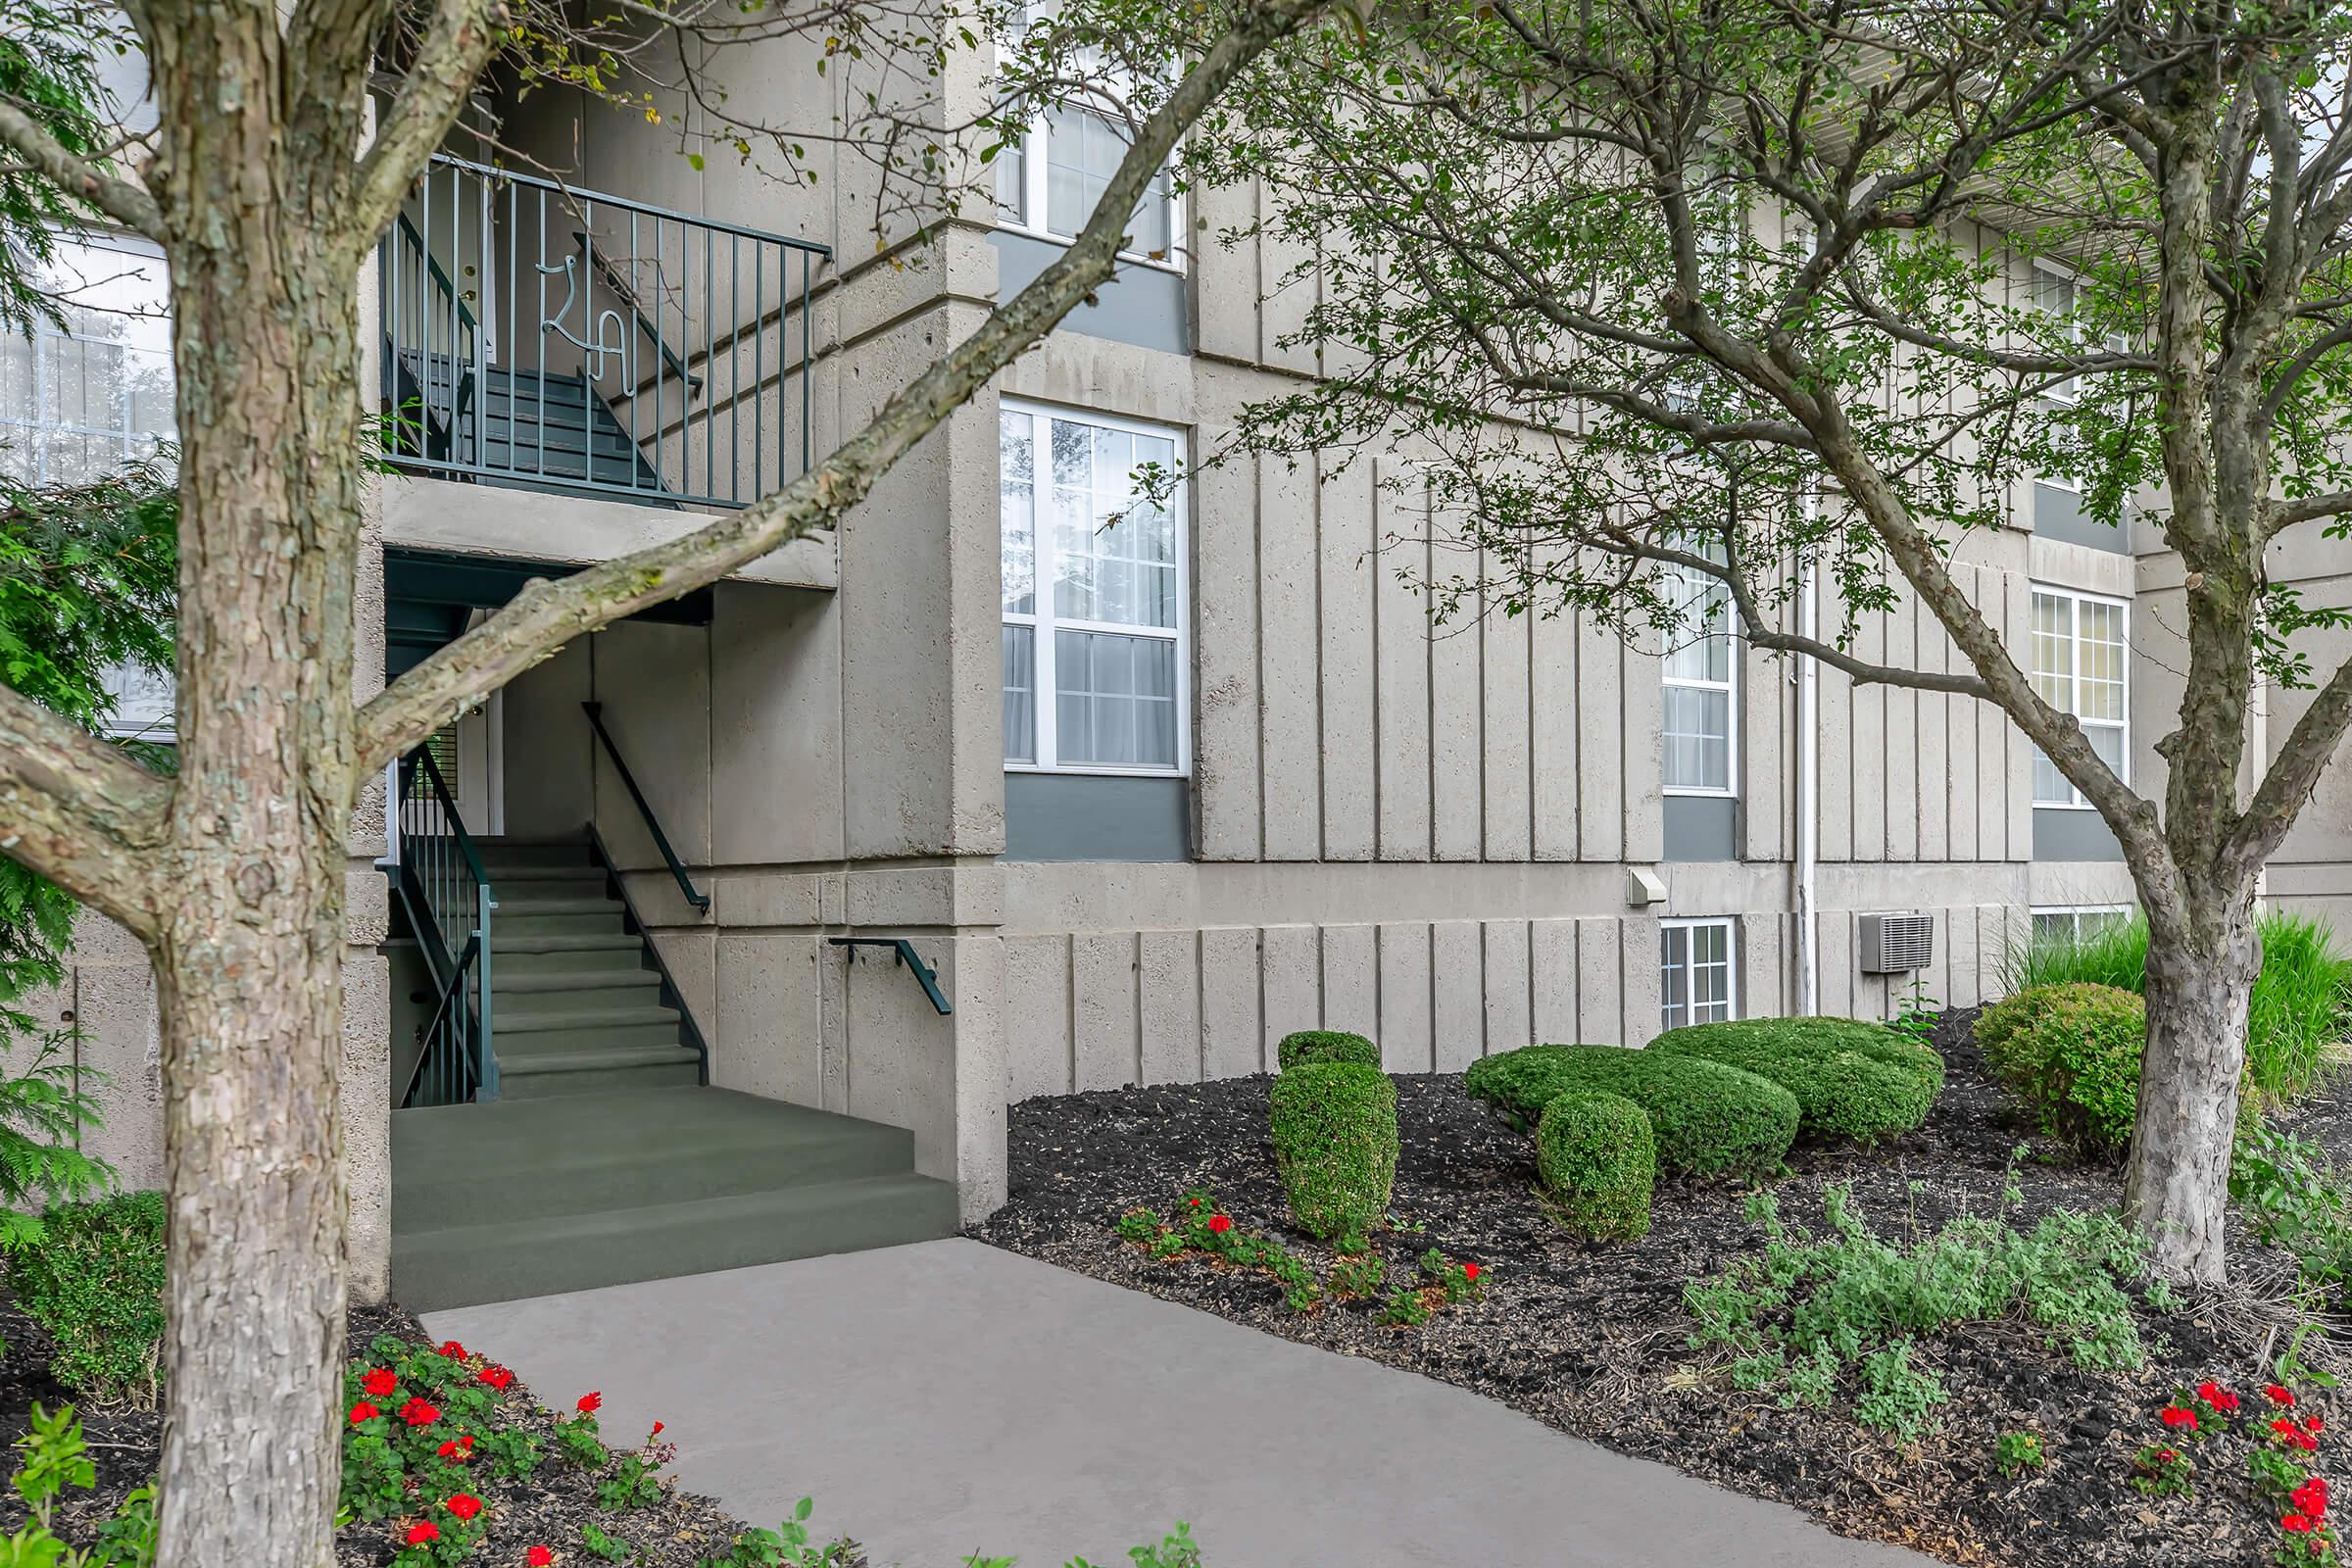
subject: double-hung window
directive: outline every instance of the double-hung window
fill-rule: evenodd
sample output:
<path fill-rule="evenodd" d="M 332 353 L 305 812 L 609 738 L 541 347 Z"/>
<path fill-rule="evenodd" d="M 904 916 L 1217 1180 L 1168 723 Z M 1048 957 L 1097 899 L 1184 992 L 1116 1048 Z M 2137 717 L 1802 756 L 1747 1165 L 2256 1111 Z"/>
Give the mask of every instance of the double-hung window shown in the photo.
<path fill-rule="evenodd" d="M 2034 679 L 2039 695 L 2056 710 L 2076 715 L 2090 746 L 2125 782 L 2129 783 L 2129 605 L 2123 601 L 2039 585 L 2033 588 L 2031 636 Z M 2087 802 L 2046 757 L 2035 753 L 2033 801 L 2036 807 L 2088 808 Z"/>
<path fill-rule="evenodd" d="M 1679 612 L 1662 666 L 1663 787 L 1668 793 L 1715 795 L 1735 794 L 1734 766 L 1737 714 L 1734 688 L 1735 661 L 1729 592 L 1720 579 L 1692 568 L 1677 566 L 1670 569 L 1665 585 Z"/>
<path fill-rule="evenodd" d="M 152 453 L 174 434 L 175 407 L 166 269 L 155 248 L 126 238 L 59 236 L 51 260 L 31 270 L 57 306 L 65 325 L 37 314 L 30 339 L 13 331 L 0 331 L 0 469 L 26 483 L 69 485 L 94 480 Z"/>
<path fill-rule="evenodd" d="M 1081 49 L 1075 64 L 1094 78 L 1064 103 L 1041 110 L 1032 120 L 1022 143 L 1003 149 L 994 164 L 1000 226 L 1056 240 L 1071 241 L 1086 224 L 1131 145 L 1129 127 L 1115 106 L 1130 99 L 1133 79 L 1126 68 L 1107 60 L 1102 50 Z M 1180 270 L 1176 245 L 1182 231 L 1182 202 L 1165 166 L 1154 176 L 1133 214 L 1123 254 L 1128 260 Z M 1052 12 L 1054 0 L 1034 0 L 1029 9 L 1032 20 Z"/>
<path fill-rule="evenodd" d="M 1666 920 L 1661 922 L 1661 1027 L 1671 1029 L 1690 1024 L 1725 1021 L 1737 1016 L 1734 963 L 1735 942 L 1733 920 L 1723 917 Z"/>
<path fill-rule="evenodd" d="M 1001 506 L 1004 758 L 1009 768 L 1179 775 L 1189 766 L 1187 570 L 1182 489 L 1159 498 L 1139 494 L 1138 469 L 1181 474 L 1185 444 L 1175 430 L 1006 401 L 1001 413 Z"/>

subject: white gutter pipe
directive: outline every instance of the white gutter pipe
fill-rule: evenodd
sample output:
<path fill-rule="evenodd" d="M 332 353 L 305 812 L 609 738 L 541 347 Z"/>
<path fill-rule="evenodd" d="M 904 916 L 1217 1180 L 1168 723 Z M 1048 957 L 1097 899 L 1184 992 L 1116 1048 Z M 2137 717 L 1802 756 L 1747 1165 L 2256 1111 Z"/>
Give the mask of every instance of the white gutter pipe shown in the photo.
<path fill-rule="evenodd" d="M 1819 776 L 1819 664 L 1810 655 L 1797 655 L 1795 873 L 1798 1014 L 1817 1015 L 1820 1006 L 1817 887 Z M 1809 638 L 1817 637 L 1818 610 L 1812 566 L 1809 562 L 1800 569 L 1799 633 Z"/>

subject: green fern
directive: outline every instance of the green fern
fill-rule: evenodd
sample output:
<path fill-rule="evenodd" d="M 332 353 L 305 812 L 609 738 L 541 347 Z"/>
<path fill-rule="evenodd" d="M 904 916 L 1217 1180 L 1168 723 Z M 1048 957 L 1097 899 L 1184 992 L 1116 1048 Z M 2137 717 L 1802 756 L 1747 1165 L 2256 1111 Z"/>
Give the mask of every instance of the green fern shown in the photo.
<path fill-rule="evenodd" d="M 20 1041 L 0 1051 L 0 1254 L 42 1243 L 47 1235 L 38 1210 L 53 1203 L 85 1201 L 111 1191 L 117 1180 L 112 1165 L 81 1151 L 82 1132 L 101 1125 L 100 1109 L 89 1090 L 104 1080 L 100 1074 L 76 1069 L 73 1052 L 80 1036 L 70 1028 Z M 28 1047 L 32 1058 L 23 1071 L 8 1070 Z"/>

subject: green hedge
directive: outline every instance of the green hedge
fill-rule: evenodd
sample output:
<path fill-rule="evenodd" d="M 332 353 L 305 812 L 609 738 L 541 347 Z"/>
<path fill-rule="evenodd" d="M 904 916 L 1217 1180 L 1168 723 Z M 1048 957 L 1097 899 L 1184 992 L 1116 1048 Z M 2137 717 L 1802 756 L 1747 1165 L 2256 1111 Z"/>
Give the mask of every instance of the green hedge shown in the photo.
<path fill-rule="evenodd" d="M 1359 1034 L 1337 1031 L 1310 1030 L 1294 1032 L 1282 1038 L 1277 1047 L 1278 1069 L 1286 1073 L 1298 1067 L 1317 1063 L 1346 1062 L 1379 1069 L 1382 1065 L 1379 1050 L 1371 1040 Z"/>
<path fill-rule="evenodd" d="M 7 1284 L 18 1304 L 49 1333 L 54 1343 L 50 1371 L 70 1390 L 110 1401 L 152 1402 L 156 1389 L 158 1351 L 163 1331 L 166 1277 L 165 1205 L 160 1193 L 139 1191 L 93 1202 L 53 1206 L 43 1215 L 44 1240 L 13 1251 L 7 1259 Z"/>
<path fill-rule="evenodd" d="M 1702 1059 L 1608 1046 L 1539 1045 L 1481 1058 L 1465 1072 L 1464 1089 L 1497 1107 L 1524 1128 L 1535 1128 L 1544 1106 L 1568 1090 L 1605 1091 L 1623 1096 L 1647 1112 L 1656 1141 L 1659 1168 L 1672 1173 L 1701 1175 L 1775 1169 L 1794 1139 L 1799 1119 L 1797 1102 L 1788 1090 L 1748 1072 Z"/>
<path fill-rule="evenodd" d="M 1269 1096 L 1270 1134 L 1281 1177 L 1295 1219 L 1310 1234 L 1327 1239 L 1361 1238 L 1384 1216 L 1391 1199 L 1399 1147 L 1395 1083 L 1376 1069 L 1352 1062 L 1321 1062 L 1298 1066 L 1274 1079 Z"/>
<path fill-rule="evenodd" d="M 1537 1132 L 1538 1168 L 1550 1199 L 1551 1212 L 1570 1233 L 1592 1240 L 1634 1240 L 1648 1232 L 1657 1147 L 1649 1115 L 1631 1100 L 1605 1092 L 1568 1091 L 1554 1098 L 1542 1111 Z"/>
<path fill-rule="evenodd" d="M 2129 1146 L 2136 1115 L 2136 1095 L 2146 1032 L 2146 1006 L 2138 994 L 2089 982 L 2035 988 L 1995 1006 L 1980 1019 L 1980 1043 L 1985 1018 L 1994 1022 L 1986 1054 L 2003 1079 L 2035 1108 L 2045 1130 L 2089 1152 L 2107 1152 Z"/>
<path fill-rule="evenodd" d="M 1937 1053 L 1885 1025 L 1843 1018 L 1798 1017 L 1747 1019 L 1693 1025 L 1667 1032 L 1650 1043 L 1646 1051 L 1704 1059 L 1753 1072 L 1787 1088 L 1798 1102 L 1801 1135 L 1818 1139 L 1844 1139 L 1869 1143 L 1918 1127 L 1926 1118 L 1944 1082 L 1944 1064 Z"/>

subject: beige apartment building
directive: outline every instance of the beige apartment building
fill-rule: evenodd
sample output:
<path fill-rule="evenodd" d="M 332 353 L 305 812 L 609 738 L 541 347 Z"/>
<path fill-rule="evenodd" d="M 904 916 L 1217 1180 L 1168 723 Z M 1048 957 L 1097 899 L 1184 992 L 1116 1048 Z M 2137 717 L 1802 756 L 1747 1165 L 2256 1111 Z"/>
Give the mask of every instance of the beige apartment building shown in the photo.
<path fill-rule="evenodd" d="M 805 539 L 720 585 L 565 647 L 394 771 L 352 858 L 348 1048 L 356 1279 L 424 1308 L 943 1234 L 1004 1200 L 1007 1103 L 1027 1097 L 1262 1072 L 1281 1034 L 1318 1025 L 1372 1034 L 1394 1071 L 1443 1071 L 1534 1040 L 1639 1043 L 1679 1022 L 1801 1011 L 1885 1016 L 1914 996 L 1966 1006 L 1996 991 L 2004 956 L 2032 929 L 2132 905 L 2115 841 L 1998 712 L 1969 700 L 1876 687 L 1743 648 L 1727 626 L 1672 649 L 1632 647 L 1569 614 L 1433 623 L 1398 568 L 1431 564 L 1433 522 L 1360 466 L 1338 475 L 1243 463 L 1199 471 L 1166 507 L 1129 507 L 1132 469 L 1212 451 L 1241 409 L 1318 368 L 1280 342 L 1304 306 L 1275 284 L 1295 258 L 1207 242 L 1252 196 L 1159 197 L 1138 217 L 1143 257 L 937 433 L 833 534 Z M 475 133 L 455 136 L 358 286 L 376 324 L 368 374 L 397 437 L 368 547 L 362 683 L 400 673 L 521 585 L 680 531 L 797 473 L 1054 254 L 1122 149 L 1083 112 L 1042 125 L 1003 182 L 1003 214 L 952 222 L 928 259 L 874 248 L 870 171 L 842 154 L 795 188 L 716 152 L 696 170 L 678 147 L 701 112 L 680 102 L 661 128 L 562 91 L 487 102 Z M 1959 569 L 2009 644 L 2111 754 L 2143 770 L 2171 718 L 2178 573 L 2155 542 L 2087 522 L 2060 485 L 2017 493 L 2011 527 L 1968 541 Z M 155 300 L 155 262 L 108 240 L 107 288 L 71 333 L 0 348 L 0 427 L 13 462 L 60 478 L 117 459 L 172 426 L 162 322 L 120 313 Z M 153 992 L 136 945 L 92 921 L 61 1003 L 113 1086 L 102 1148 L 134 1183 L 160 1180 Z M 2344 784 L 2333 776 L 2271 872 L 2271 894 L 2329 913 L 2352 891 Z M 747 49 L 734 82 L 820 115 L 857 86 Z M 1935 618 L 1911 606 L 1864 623 L 1861 655 L 1957 667 Z M 2322 551 L 2287 538 L 2278 572 L 2341 599 Z M 169 694 L 129 693 L 125 725 L 169 725 Z M 2014 286 L 2062 296 L 2066 279 L 2020 263 Z"/>

